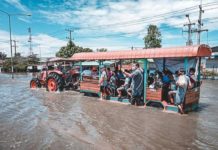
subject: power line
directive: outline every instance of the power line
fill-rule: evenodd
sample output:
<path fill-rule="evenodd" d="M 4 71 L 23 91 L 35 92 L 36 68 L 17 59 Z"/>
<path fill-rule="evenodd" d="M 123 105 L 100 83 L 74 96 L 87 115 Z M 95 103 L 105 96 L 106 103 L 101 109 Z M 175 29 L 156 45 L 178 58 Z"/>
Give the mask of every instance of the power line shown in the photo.
<path fill-rule="evenodd" d="M 144 23 L 144 22 L 156 19 L 160 20 L 160 18 L 162 18 L 161 20 L 172 17 L 173 16 L 175 16 L 175 14 L 182 13 L 187 13 L 187 11 L 192 11 L 197 8 L 197 6 L 193 6 L 191 7 L 190 7 L 183 9 L 175 11 L 165 13 L 149 17 L 145 18 L 147 17 L 140 18 L 142 19 L 137 19 L 129 21 L 122 22 L 111 24 L 106 24 L 97 26 L 93 26 L 81 27 L 80 30 L 83 29 L 96 29 L 94 28 L 98 29 L 104 27 L 117 27 L 122 26 L 120 27 L 126 26 L 133 25 L 137 23 Z M 203 6 L 207 7 L 213 5 L 217 5 L 218 3 L 218 2 L 215 2 L 211 3 L 203 4 Z M 171 16 L 168 16 L 169 15 Z M 169 17 L 166 17 L 167 16 Z"/>
<path fill-rule="evenodd" d="M 158 16 L 161 17 L 159 16 L 165 17 L 161 19 L 161 18 L 152 21 L 159 21 L 168 19 L 172 17 L 173 16 L 167 17 L 166 18 L 166 14 L 174 14 L 174 16 L 177 11 L 177 13 L 180 12 L 180 13 L 188 10 L 192 10 L 197 6 L 194 6 L 180 10 L 172 12 L 161 14 L 156 16 Z M 142 20 L 141 22 L 133 22 L 132 20 L 130 24 L 126 24 L 122 25 L 124 24 L 122 23 L 119 24 L 123 26 L 119 26 L 123 28 L 123 27 L 132 25 L 136 25 L 140 23 L 141 25 L 141 23 L 145 23 L 146 22 Z M 120 36 L 124 35 L 133 34 L 135 33 L 122 33 L 120 34 L 114 34 L 106 35 L 94 36 L 97 37 L 101 37 L 110 36 L 114 36 L 118 35 L 118 36 L 122 35 Z M 84 29 L 88 29 L 90 30 L 96 27 L 102 27 L 100 26 L 91 26 L 93 27 L 82 28 L 79 30 Z M 217 4 L 217 2 L 215 3 L 214 1 L 213 3 L 208 3 L 203 5 L 206 6 L 210 6 L 216 4 Z M 154 16 L 152 17 L 146 18 L 144 19 L 149 19 L 149 18 L 151 19 L 156 17 Z M 78 37 L 81 38 L 89 38 L 86 36 L 84 37 Z M 142 31 L 138 31 L 137 33 L 141 32 Z M 179 16 L 175 16 L 173 17 L 177 17 Z M 110 25 L 106 25 L 104 26 L 108 26 Z M 197 12 L 196 10 L 195 12 Z"/>

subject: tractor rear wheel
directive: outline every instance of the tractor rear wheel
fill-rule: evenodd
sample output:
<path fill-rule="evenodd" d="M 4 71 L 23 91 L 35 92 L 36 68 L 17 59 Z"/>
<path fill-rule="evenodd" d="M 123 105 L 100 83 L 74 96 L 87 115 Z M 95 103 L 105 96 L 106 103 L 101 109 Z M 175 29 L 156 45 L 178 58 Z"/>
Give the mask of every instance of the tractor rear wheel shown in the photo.
<path fill-rule="evenodd" d="M 38 78 L 33 78 L 30 82 L 30 88 L 33 89 L 40 88 L 41 86 L 40 82 Z"/>
<path fill-rule="evenodd" d="M 63 79 L 59 74 L 55 73 L 50 73 L 48 76 L 47 80 L 46 84 L 47 82 L 47 90 L 51 92 L 52 91 L 56 91 L 60 90 L 58 91 L 63 91 L 63 86 L 64 84 Z"/>

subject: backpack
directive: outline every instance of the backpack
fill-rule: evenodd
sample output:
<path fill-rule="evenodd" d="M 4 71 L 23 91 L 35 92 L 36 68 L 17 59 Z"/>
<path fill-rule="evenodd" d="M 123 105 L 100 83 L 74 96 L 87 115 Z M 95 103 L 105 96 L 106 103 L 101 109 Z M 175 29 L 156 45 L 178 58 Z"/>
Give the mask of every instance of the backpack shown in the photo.
<path fill-rule="evenodd" d="M 187 80 L 185 76 L 186 75 L 182 75 L 181 77 L 180 75 L 177 82 L 180 87 L 185 88 L 187 85 Z"/>

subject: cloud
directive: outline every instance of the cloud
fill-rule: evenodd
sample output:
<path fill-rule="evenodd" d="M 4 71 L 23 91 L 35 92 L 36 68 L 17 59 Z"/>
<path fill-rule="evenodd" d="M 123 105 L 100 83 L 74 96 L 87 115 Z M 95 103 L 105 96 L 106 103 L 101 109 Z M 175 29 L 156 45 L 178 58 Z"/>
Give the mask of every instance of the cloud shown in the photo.
<path fill-rule="evenodd" d="M 52 37 L 46 34 L 41 34 L 42 33 L 32 36 L 32 40 L 33 50 L 34 53 L 39 55 L 41 50 L 41 55 L 44 57 L 54 57 L 56 52 L 59 50 L 61 46 L 65 46 L 66 45 L 66 41 L 61 40 L 57 38 Z M 29 43 L 27 42 L 29 37 L 27 36 L 29 35 L 13 35 L 13 39 L 18 40 L 17 47 L 18 45 L 17 52 L 19 52 L 24 56 L 30 55 L 29 54 Z M 5 31 L 1 30 L 0 31 L 0 49 L 4 51 L 8 56 L 10 56 L 9 33 Z"/>
<path fill-rule="evenodd" d="M 110 50 L 123 49 L 128 49 L 132 46 L 143 46 L 143 37 L 145 36 L 147 28 L 149 24 L 156 24 L 160 28 L 164 41 L 175 43 L 184 39 L 181 35 L 183 24 L 188 22 L 188 21 L 184 14 L 190 14 L 191 21 L 196 22 L 197 24 L 198 14 L 198 10 L 199 0 L 134 0 L 123 0 L 115 1 L 110 0 L 104 1 L 94 0 L 90 1 L 86 0 L 71 1 L 67 0 L 59 1 L 54 1 L 51 0 L 47 1 L 42 1 L 35 5 L 38 6 L 37 10 L 33 10 L 34 15 L 37 15 L 38 19 L 40 18 L 41 23 L 54 24 L 63 28 L 68 27 L 75 29 L 74 35 L 76 44 L 85 47 L 89 47 L 93 49 L 104 47 Z M 43 55 L 47 56 L 54 56 L 55 53 L 61 46 L 66 45 L 66 41 L 55 38 L 46 34 L 39 33 L 33 37 L 34 51 L 38 54 L 40 48 Z M 210 28 L 210 32 L 217 30 L 218 22 L 217 18 L 217 22 L 211 23 L 218 13 L 218 1 L 217 4 L 209 5 L 202 7 L 205 11 L 203 14 L 204 24 L 204 28 Z M 27 44 L 28 36 L 26 35 L 16 35 L 17 40 L 21 41 L 18 50 L 22 50 L 24 54 L 28 54 L 28 42 Z M 4 0 L 22 11 L 29 11 L 27 7 L 21 3 L 21 0 Z M 217 2 L 216 0 L 208 0 L 202 2 L 207 3 Z M 0 32 L 0 41 L 3 36 L 8 37 L 8 33 L 2 35 Z M 185 10 L 175 13 L 171 13 L 183 9 Z M 170 13 L 167 15 L 159 15 L 164 13 Z M 192 9 L 184 9 L 194 6 Z M 169 44 L 163 44 L 163 46 L 169 46 Z M 180 41 L 180 45 L 185 44 Z M 10 47 L 6 43 L 6 47 Z M 208 20 L 204 18 L 211 18 Z M 122 39 L 119 37 L 125 37 Z M 172 31 L 173 29 L 177 30 Z"/>
<path fill-rule="evenodd" d="M 131 33 L 134 35 L 138 35 L 140 39 L 146 31 L 149 24 L 157 24 L 161 29 L 164 24 L 170 28 L 178 28 L 182 31 L 183 24 L 188 22 L 187 17 L 186 19 L 185 14 L 190 14 L 190 18 L 197 23 L 198 15 L 198 6 L 200 2 L 196 0 L 189 0 L 185 1 L 177 0 L 164 0 L 160 1 L 154 0 L 140 0 L 136 1 L 128 0 L 123 0 L 114 2 L 112 1 L 104 1 L 100 6 L 95 0 L 91 4 L 83 5 L 86 1 L 84 0 L 74 3 L 72 10 L 69 6 L 73 4 L 67 1 L 60 6 L 58 11 L 56 6 L 52 6 L 57 9 L 51 10 L 39 10 L 39 13 L 50 22 L 62 25 L 75 27 L 79 27 L 81 30 L 77 31 L 78 35 L 83 36 L 83 34 L 88 35 L 104 35 L 114 33 Z M 211 8 L 218 7 L 218 3 L 213 5 L 205 5 L 205 13 L 203 14 L 203 18 L 213 18 L 218 12 L 218 8 L 216 9 L 210 10 Z M 168 15 L 156 17 L 151 17 L 159 15 L 164 13 L 169 13 Z M 207 0 L 207 3 L 217 2 L 214 0 Z M 176 11 L 184 9 L 184 10 L 173 14 L 172 12 Z M 218 23 L 213 26 L 212 30 L 218 30 L 215 27 Z M 190 9 L 185 9 L 194 6 L 194 8 Z M 80 7 L 76 9 L 75 7 Z"/>
<path fill-rule="evenodd" d="M 24 12 L 30 12 L 28 8 L 19 1 L 21 0 L 5 0 L 6 2 L 20 10 Z"/>

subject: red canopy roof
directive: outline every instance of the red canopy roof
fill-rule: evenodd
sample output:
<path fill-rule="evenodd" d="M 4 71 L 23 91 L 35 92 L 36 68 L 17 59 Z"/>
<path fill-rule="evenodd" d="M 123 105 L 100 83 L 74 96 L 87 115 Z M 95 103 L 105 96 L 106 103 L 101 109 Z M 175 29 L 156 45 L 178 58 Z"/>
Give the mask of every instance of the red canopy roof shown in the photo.
<path fill-rule="evenodd" d="M 157 58 L 184 57 L 205 57 L 210 56 L 212 52 L 211 48 L 207 45 L 198 45 L 194 46 L 177 47 L 169 48 L 153 48 L 149 49 L 133 50 L 120 51 L 100 52 L 94 52 L 78 53 L 74 54 L 71 58 L 71 60 L 107 60 L 126 59 L 132 59 L 151 58 Z"/>

